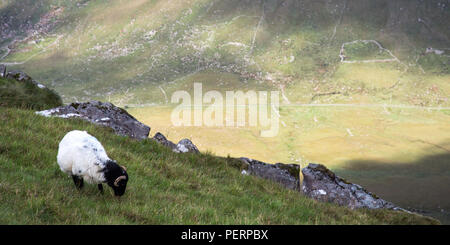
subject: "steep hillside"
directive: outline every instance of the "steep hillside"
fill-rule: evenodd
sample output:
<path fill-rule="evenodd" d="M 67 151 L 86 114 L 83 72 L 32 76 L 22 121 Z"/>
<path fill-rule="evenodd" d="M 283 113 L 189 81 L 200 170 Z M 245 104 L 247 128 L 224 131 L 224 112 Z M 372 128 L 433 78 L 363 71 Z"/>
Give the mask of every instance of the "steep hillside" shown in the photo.
<path fill-rule="evenodd" d="M 18 66 L 37 79 L 56 88 L 65 101 L 99 99 L 106 95 L 111 101 L 119 105 L 165 103 L 172 92 L 178 89 L 191 89 L 190 75 L 196 74 L 196 81 L 203 82 L 216 89 L 282 89 L 286 101 L 306 103 L 316 99 L 337 102 L 357 102 L 362 100 L 388 103 L 381 89 L 396 85 L 388 101 L 418 105 L 450 105 L 445 93 L 448 89 L 449 35 L 447 24 L 449 13 L 449 2 L 441 0 L 425 1 L 350 0 L 328 1 L 311 1 L 277 0 L 245 1 L 231 0 L 221 1 L 203 0 L 171 1 L 134 1 L 130 3 L 122 0 L 104 1 L 10 0 L 3 3 L 0 10 L 2 21 L 2 43 L 10 45 L 2 50 L 9 53 L 0 62 Z M 423 89 L 432 85 L 436 85 L 435 97 L 423 96 Z M 341 92 L 336 96 L 314 97 L 335 90 Z M 417 87 L 417 80 L 431 80 L 435 82 Z M 359 40 L 374 40 L 380 47 L 371 43 L 352 42 Z M 384 62 L 352 63 L 364 60 L 385 60 Z M 362 98 L 348 98 L 362 94 Z M 217 75 L 211 80 L 210 73 Z"/>
<path fill-rule="evenodd" d="M 272 182 L 241 174 L 239 169 L 234 168 L 231 160 L 206 154 L 177 154 L 151 140 L 138 141 L 115 135 L 111 130 L 93 125 L 83 121 L 41 117 L 30 111 L 0 107 L 0 190 L 0 224 L 7 224 L 437 224 L 436 220 L 421 216 L 386 210 L 362 210 L 352 211 L 346 208 L 316 202 Z M 126 195 L 118 199 L 113 196 L 111 190 L 107 188 L 104 195 L 100 195 L 95 185 L 87 185 L 82 191 L 78 191 L 69 177 L 61 172 L 56 162 L 56 157 L 58 144 L 66 132 L 74 129 L 85 130 L 94 135 L 101 141 L 110 156 L 128 168 L 129 179 Z"/>
<path fill-rule="evenodd" d="M 161 132 L 174 142 L 189 137 L 203 153 L 208 151 L 220 156 L 249 157 L 267 162 L 281 162 L 305 165 L 310 162 L 323 163 L 342 176 L 363 186 L 398 205 L 417 209 L 439 218 L 446 223 L 450 223 L 450 168 L 448 163 L 450 158 L 450 32 L 448 26 L 450 15 L 450 0 L 161 0 L 0 0 L 0 62 L 12 69 L 22 70 L 43 84 L 59 93 L 64 103 L 94 99 L 111 102 L 128 110 L 137 119 L 152 126 L 152 133 Z M 221 92 L 231 90 L 280 91 L 279 133 L 276 137 L 262 138 L 259 133 L 262 127 L 174 127 L 170 117 L 174 105 L 170 103 L 172 94 L 178 90 L 192 92 L 195 82 L 202 82 L 204 92 L 214 90 Z"/>
<path fill-rule="evenodd" d="M 28 109 L 41 110 L 52 108 L 59 106 L 62 104 L 61 98 L 53 91 L 47 88 L 42 85 L 39 86 L 30 82 L 21 82 L 14 79 L 8 79 L 0 77 L 0 106 L 5 107 L 12 107 Z"/>

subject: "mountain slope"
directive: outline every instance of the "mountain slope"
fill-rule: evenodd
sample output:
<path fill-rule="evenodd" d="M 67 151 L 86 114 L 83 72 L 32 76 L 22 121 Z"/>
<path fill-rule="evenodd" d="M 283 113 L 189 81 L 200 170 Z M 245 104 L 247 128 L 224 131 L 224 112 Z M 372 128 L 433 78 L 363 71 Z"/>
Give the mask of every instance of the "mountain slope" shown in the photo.
<path fill-rule="evenodd" d="M 151 140 L 137 141 L 114 135 L 111 130 L 91 125 L 83 121 L 41 117 L 30 111 L 0 107 L 0 190 L 0 224 L 7 224 L 437 224 L 436 220 L 422 216 L 384 210 L 353 210 L 329 204 L 319 203 L 288 190 L 275 183 L 249 176 L 244 176 L 234 167 L 231 160 L 206 154 L 177 154 Z M 95 185 L 86 185 L 82 191 L 78 191 L 73 185 L 72 180 L 60 171 L 56 163 L 57 145 L 66 132 L 74 129 L 85 130 L 92 134 L 100 140 L 111 157 L 127 167 L 130 178 L 126 194 L 120 199 L 114 198 L 108 187 L 104 195 L 100 195 Z"/>
<path fill-rule="evenodd" d="M 447 90 L 450 34 L 446 25 L 449 14 L 449 2 L 441 0 L 425 1 L 347 0 L 331 1 L 304 1 L 282 0 L 244 1 L 229 0 L 225 1 L 200 0 L 180 1 L 135 1 L 125 4 L 123 0 L 105 1 L 52 1 L 48 0 L 32 1 L 17 0 L 4 3 L 0 10 L 1 17 L 6 20 L 3 36 L 6 43 L 14 39 L 19 41 L 9 45 L 10 52 L 1 62 L 18 66 L 37 79 L 55 88 L 63 97 L 64 101 L 99 99 L 106 94 L 111 102 L 121 105 L 165 103 L 172 92 L 178 89 L 191 89 L 189 75 L 198 74 L 200 82 L 208 83 L 213 89 L 281 89 L 286 99 L 292 102 L 309 102 L 315 95 L 338 89 L 347 96 L 339 95 L 330 97 L 333 102 L 346 101 L 350 95 L 357 95 L 361 90 L 366 93 L 365 99 L 374 102 L 387 101 L 378 89 L 390 87 L 400 80 L 400 85 L 394 89 L 393 102 L 420 105 L 448 105 L 448 100 L 438 100 L 425 96 L 413 101 L 411 97 L 422 95 L 424 90 L 415 86 L 416 80 L 435 80 L 441 91 L 437 92 L 443 99 Z M 343 63 L 339 55 L 345 55 L 345 61 L 381 60 L 377 53 L 383 53 L 390 61 L 379 63 Z M 219 82 L 208 79 L 211 72 L 215 74 L 228 73 L 237 75 L 235 80 L 223 79 Z M 368 43 L 350 43 L 359 40 L 375 40 L 383 49 Z M 365 76 L 353 77 L 354 71 L 365 69 Z M 377 77 L 380 72 L 386 74 L 382 79 Z M 403 94 L 405 89 L 411 94 Z M 26 14 L 17 14 L 24 10 Z"/>
<path fill-rule="evenodd" d="M 299 163 L 303 166 L 310 162 L 323 163 L 340 175 L 401 206 L 422 210 L 446 223 L 450 223 L 450 203 L 449 191 L 450 114 L 449 33 L 450 0 L 254 0 L 133 0 L 5 0 L 0 2 L 0 63 L 6 63 L 8 68 L 23 70 L 43 84 L 59 93 L 65 103 L 93 99 L 112 102 L 127 109 L 134 117 L 152 126 L 152 132 L 162 132 L 173 142 L 188 137 L 204 152 L 209 151 L 221 156 L 249 157 L 267 162 Z M 192 91 L 194 82 L 202 82 L 204 91 L 280 90 L 280 131 L 277 137 L 263 139 L 259 133 L 260 127 L 175 127 L 171 121 L 171 95 L 178 90 Z"/>

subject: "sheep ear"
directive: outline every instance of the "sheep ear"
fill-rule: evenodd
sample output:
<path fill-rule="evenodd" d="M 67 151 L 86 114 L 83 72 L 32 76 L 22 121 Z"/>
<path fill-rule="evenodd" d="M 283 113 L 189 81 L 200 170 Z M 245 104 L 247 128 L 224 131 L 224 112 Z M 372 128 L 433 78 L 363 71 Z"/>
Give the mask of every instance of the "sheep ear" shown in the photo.
<path fill-rule="evenodd" d="M 122 169 L 126 171 L 127 171 L 127 168 L 125 166 L 121 166 Z"/>

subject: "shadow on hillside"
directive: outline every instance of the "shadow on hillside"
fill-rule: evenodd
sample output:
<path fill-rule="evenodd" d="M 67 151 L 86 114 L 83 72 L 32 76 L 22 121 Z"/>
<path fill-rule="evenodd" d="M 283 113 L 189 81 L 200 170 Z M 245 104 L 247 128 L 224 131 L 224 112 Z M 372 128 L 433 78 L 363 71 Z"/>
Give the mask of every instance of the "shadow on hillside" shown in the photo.
<path fill-rule="evenodd" d="M 233 73 L 256 73 L 260 71 L 258 67 L 247 68 L 247 64 L 241 53 L 228 53 L 220 49 L 221 42 L 209 48 L 208 52 L 200 53 L 195 49 L 177 46 L 178 41 L 183 42 L 184 38 L 189 35 L 191 27 L 202 29 L 203 25 L 230 23 L 235 18 L 241 16 L 254 16 L 253 26 L 245 26 L 238 30 L 251 33 L 252 39 L 247 45 L 254 47 L 252 55 L 264 57 L 266 53 L 273 58 L 283 58 L 285 53 L 275 57 L 269 52 L 279 49 L 287 54 L 291 51 L 297 58 L 292 64 L 281 68 L 289 70 L 288 74 L 298 78 L 322 76 L 333 70 L 332 65 L 338 63 L 341 43 L 357 39 L 376 39 L 384 43 L 382 36 L 377 30 L 384 29 L 398 22 L 405 23 L 414 20 L 414 27 L 418 26 L 414 33 L 421 33 L 424 27 L 417 25 L 416 17 L 403 16 L 401 21 L 397 19 L 399 8 L 390 8 L 393 1 L 382 0 L 374 1 L 359 1 L 341 0 L 337 1 L 313 0 L 298 1 L 292 0 L 270 0 L 248 1 L 234 0 L 214 1 L 210 0 L 201 7 L 196 17 L 188 18 L 181 28 L 178 24 L 186 12 L 181 12 L 177 18 L 155 27 L 159 34 L 154 38 L 163 48 L 158 49 L 156 45 L 144 48 L 136 53 L 111 59 L 101 58 L 101 54 L 94 54 L 100 57 L 92 60 L 87 56 L 70 56 L 71 47 L 32 60 L 18 67 L 46 85 L 52 84 L 58 92 L 68 97 L 83 100 L 98 99 L 107 93 L 123 98 L 128 98 L 124 92 L 131 86 L 147 89 L 153 93 L 138 96 L 144 103 L 159 102 L 163 103 L 166 99 L 160 91 L 160 86 L 197 71 L 219 64 L 218 71 L 227 71 L 231 66 L 240 68 Z M 81 20 L 89 20 L 83 13 L 75 11 L 64 17 L 61 22 L 53 31 L 64 33 L 68 30 L 75 31 L 77 27 L 88 31 L 88 25 Z M 426 8 L 439 18 L 427 19 L 432 27 L 442 25 L 437 10 L 426 3 L 421 4 L 419 9 Z M 292 47 L 280 41 L 289 39 L 290 36 L 296 36 L 306 47 Z M 396 33 L 411 33 L 410 24 L 394 28 Z M 134 34 L 119 38 L 121 42 L 132 45 L 135 41 Z M 18 5 L 9 5 L 3 11 L 18 11 L 23 9 Z M 156 54 L 161 54 L 163 58 L 157 60 L 154 67 L 150 58 Z M 225 52 L 224 57 L 215 59 L 215 55 L 218 51 Z M 416 3 L 409 3 L 407 9 L 418 8 Z M 175 32 L 180 33 L 175 39 L 169 38 Z M 360 33 L 356 30 L 368 29 L 367 33 Z M 236 41 L 231 36 L 224 41 Z M 350 27 L 355 31 L 343 31 Z M 386 30 L 386 36 L 393 34 Z M 401 4 L 406 4 L 407 0 L 402 0 Z M 20 19 L 14 23 L 25 22 Z M 137 15 L 138 20 L 144 16 Z M 269 68 L 261 68 L 263 72 Z"/>
<path fill-rule="evenodd" d="M 341 168 L 334 170 L 338 175 L 352 182 L 359 184 L 377 195 L 402 207 L 407 208 L 438 218 L 444 223 L 450 223 L 450 151 L 445 152 L 445 150 L 438 153 L 425 156 L 413 162 L 384 162 L 365 160 L 355 160 L 348 162 Z"/>

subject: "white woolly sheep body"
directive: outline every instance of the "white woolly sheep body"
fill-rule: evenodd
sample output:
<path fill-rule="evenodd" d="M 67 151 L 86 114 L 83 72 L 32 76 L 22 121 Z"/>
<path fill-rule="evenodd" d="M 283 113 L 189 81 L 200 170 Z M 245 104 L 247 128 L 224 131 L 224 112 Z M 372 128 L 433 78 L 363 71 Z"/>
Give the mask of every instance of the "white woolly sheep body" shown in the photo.
<path fill-rule="evenodd" d="M 85 131 L 74 130 L 66 134 L 60 143 L 57 157 L 57 161 L 62 171 L 72 176 L 78 176 L 83 178 L 87 182 L 93 184 L 102 183 L 106 181 L 103 171 L 102 171 L 106 166 L 107 161 L 111 160 L 107 155 L 105 150 L 99 141 L 94 137 L 90 135 Z"/>
<path fill-rule="evenodd" d="M 112 188 L 115 196 L 122 196 L 125 192 L 128 180 L 128 175 L 125 167 L 117 164 L 118 163 L 108 157 L 105 150 L 99 141 L 94 137 L 90 135 L 85 131 L 74 130 L 66 134 L 60 142 L 57 157 L 57 161 L 59 166 L 62 171 L 72 176 L 75 186 L 80 190 L 83 186 L 83 180 L 84 180 L 92 184 L 96 183 L 101 193 L 103 193 L 103 187 L 102 183 L 105 183 Z"/>

